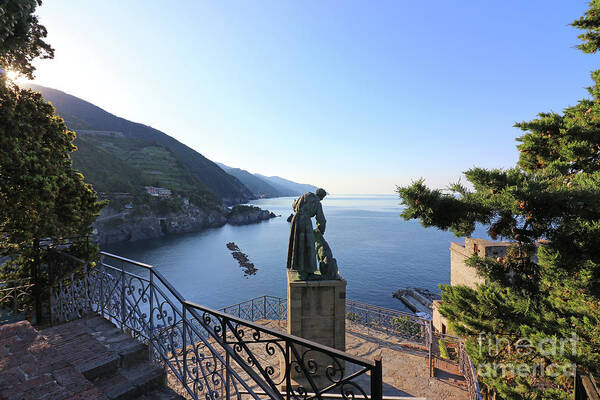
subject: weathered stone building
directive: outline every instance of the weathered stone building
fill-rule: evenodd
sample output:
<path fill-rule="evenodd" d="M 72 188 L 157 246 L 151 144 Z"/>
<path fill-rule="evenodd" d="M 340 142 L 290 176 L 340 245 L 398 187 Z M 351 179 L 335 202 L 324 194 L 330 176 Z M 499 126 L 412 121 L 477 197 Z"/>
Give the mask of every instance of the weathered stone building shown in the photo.
<path fill-rule="evenodd" d="M 476 238 L 465 238 L 465 243 L 451 242 L 450 248 L 451 270 L 451 277 L 450 281 L 451 285 L 462 285 L 474 288 L 480 284 L 484 284 L 485 280 L 477 274 L 476 270 L 466 264 L 466 260 L 476 254 L 481 257 L 501 258 L 506 254 L 506 250 L 512 244 L 508 242 L 499 242 Z M 434 327 L 437 331 L 445 334 L 450 333 L 448 321 L 439 313 L 440 300 L 433 301 L 433 323 Z"/>

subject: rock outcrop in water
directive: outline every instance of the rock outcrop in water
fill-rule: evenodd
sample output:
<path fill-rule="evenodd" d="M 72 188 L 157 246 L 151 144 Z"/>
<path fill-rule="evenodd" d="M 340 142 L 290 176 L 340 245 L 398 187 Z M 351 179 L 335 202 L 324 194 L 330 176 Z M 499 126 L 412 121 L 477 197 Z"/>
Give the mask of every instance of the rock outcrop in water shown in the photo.
<path fill-rule="evenodd" d="M 239 205 L 233 207 L 227 216 L 227 222 L 233 225 L 240 225 L 249 224 L 266 220 L 277 217 L 276 215 L 268 210 L 264 210 L 255 206 Z"/>
<path fill-rule="evenodd" d="M 273 213 L 254 206 L 235 206 L 230 209 L 224 208 L 208 210 L 191 204 L 187 204 L 176 212 L 160 213 L 154 210 L 147 210 L 143 213 L 136 212 L 135 210 L 125 209 L 119 211 L 106 206 L 101 212 L 99 217 L 93 225 L 94 229 L 94 238 L 98 243 L 103 244 L 143 240 L 162 237 L 173 234 L 197 232 L 209 228 L 221 227 L 227 223 L 241 225 L 255 223 L 276 217 Z"/>
<path fill-rule="evenodd" d="M 238 261 L 240 267 L 244 268 L 244 275 L 246 276 L 255 275 L 258 270 L 250 261 L 247 255 L 241 251 L 237 244 L 230 242 L 225 245 L 232 253 L 233 258 Z"/>

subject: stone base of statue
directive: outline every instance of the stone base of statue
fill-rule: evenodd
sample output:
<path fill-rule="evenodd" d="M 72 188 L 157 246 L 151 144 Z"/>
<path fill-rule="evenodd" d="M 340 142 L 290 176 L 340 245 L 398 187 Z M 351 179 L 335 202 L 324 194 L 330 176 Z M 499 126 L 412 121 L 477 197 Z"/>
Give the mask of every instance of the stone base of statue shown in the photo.
<path fill-rule="evenodd" d="M 342 279 L 338 280 L 296 280 L 298 275 L 295 271 L 287 270 L 287 333 L 345 352 L 345 317 L 346 281 Z M 345 367 L 343 360 L 336 359 L 321 352 L 312 351 L 304 347 L 298 349 L 299 356 L 304 358 L 303 363 L 310 372 L 311 377 L 320 389 L 333 383 L 327 376 L 328 370 L 331 377 L 339 379 Z M 312 391 L 310 384 L 305 378 L 305 374 L 296 370 L 301 367 L 293 362 L 296 358 L 292 355 L 290 359 L 292 363 L 290 376 L 293 387 L 301 386 L 308 391 Z"/>

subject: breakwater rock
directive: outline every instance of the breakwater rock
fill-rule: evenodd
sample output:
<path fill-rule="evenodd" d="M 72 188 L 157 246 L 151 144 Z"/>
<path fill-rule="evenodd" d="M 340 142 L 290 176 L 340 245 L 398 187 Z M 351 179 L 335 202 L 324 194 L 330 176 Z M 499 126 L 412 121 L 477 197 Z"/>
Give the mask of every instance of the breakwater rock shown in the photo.
<path fill-rule="evenodd" d="M 414 312 L 423 316 L 427 315 L 431 316 L 432 312 L 433 300 L 439 300 L 440 296 L 424 288 L 410 287 L 405 289 L 400 289 L 393 293 L 393 297 L 399 300 L 408 308 Z"/>
<path fill-rule="evenodd" d="M 251 275 L 255 275 L 258 270 L 250 261 L 247 254 L 243 253 L 238 246 L 238 245 L 233 242 L 230 242 L 225 245 L 232 252 L 232 256 L 239 264 L 239 266 L 243 268 L 244 272 L 244 276 L 248 277 Z"/>

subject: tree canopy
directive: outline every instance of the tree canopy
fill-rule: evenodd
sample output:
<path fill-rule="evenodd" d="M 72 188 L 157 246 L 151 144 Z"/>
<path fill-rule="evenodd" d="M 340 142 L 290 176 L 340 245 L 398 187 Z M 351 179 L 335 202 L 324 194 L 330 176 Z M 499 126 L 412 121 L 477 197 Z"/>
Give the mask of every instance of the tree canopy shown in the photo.
<path fill-rule="evenodd" d="M 43 99 L 42 94 L 21 88 L 3 78 L 0 82 L 0 255 L 9 255 L 16 261 L 19 254 L 24 261 L 31 253 L 32 244 L 39 240 L 91 234 L 91 224 L 97 216 L 103 204 L 99 202 L 95 191 L 83 181 L 83 176 L 72 168 L 70 155 L 75 149 L 73 142 L 75 134 L 67 130 L 63 120 L 55 114 L 54 108 Z M 53 50 L 44 40 L 47 30 L 40 24 L 34 13 L 41 1 L 29 0 L 5 0 L 0 5 L 0 68 L 14 70 L 31 78 L 35 69 L 31 62 L 36 58 L 53 58 Z"/>
<path fill-rule="evenodd" d="M 515 123 L 524 133 L 518 139 L 519 161 L 515 167 L 508 169 L 473 168 L 464 173 L 470 185 L 453 184 L 446 190 L 429 189 L 421 179 L 397 190 L 406 208 L 401 215 L 406 219 L 419 219 L 424 226 L 453 231 L 458 236 L 470 236 L 478 223 L 484 225 L 490 237 L 508 240 L 513 245 L 504 258 L 494 259 L 474 256 L 467 261 L 487 282 L 474 288 L 443 285 L 441 314 L 448 318 L 456 332 L 468 338 L 467 349 L 478 368 L 479 380 L 488 391 L 503 399 L 572 399 L 573 381 L 572 370 L 559 370 L 556 366 L 577 365 L 597 373 L 600 360 L 600 70 L 592 72 L 593 85 L 588 89 L 590 96 L 560 113 L 542 112 L 534 120 Z M 583 17 L 573 22 L 573 26 L 584 30 L 579 48 L 586 53 L 594 53 L 600 48 L 600 1 L 594 0 Z M 562 340 L 569 345 L 561 351 L 547 347 Z M 491 350 L 484 345 L 491 340 L 502 343 Z M 529 351 L 521 351 L 519 344 L 527 343 Z M 552 374 L 540 368 L 553 365 Z"/>
<path fill-rule="evenodd" d="M 76 134 L 67 130 L 61 118 L 54 114 L 54 108 L 43 99 L 41 94 L 28 90 L 21 89 L 14 85 L 0 85 L 0 161 L 0 248 L 6 252 L 19 252 L 23 247 L 37 239 L 88 235 L 91 230 L 90 225 L 95 219 L 102 205 L 97 200 L 97 195 L 89 184 L 84 183 L 82 175 L 71 168 L 70 153 L 76 149 L 72 142 Z"/>
<path fill-rule="evenodd" d="M 54 50 L 45 40 L 47 33 L 46 28 L 40 24 L 34 13 L 37 6 L 42 4 L 42 0 L 3 0 L 0 4 L 0 68 L 14 70 L 32 79 L 35 67 L 31 63 L 35 58 L 53 58 Z"/>

